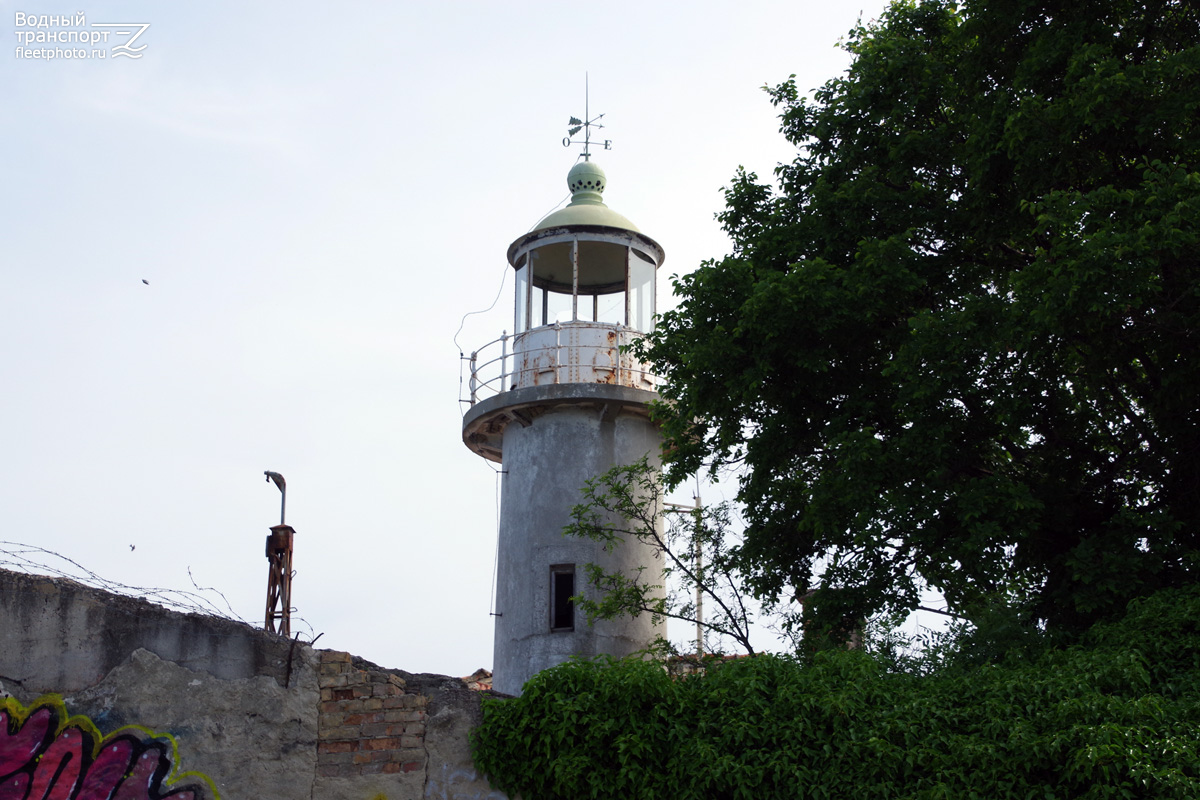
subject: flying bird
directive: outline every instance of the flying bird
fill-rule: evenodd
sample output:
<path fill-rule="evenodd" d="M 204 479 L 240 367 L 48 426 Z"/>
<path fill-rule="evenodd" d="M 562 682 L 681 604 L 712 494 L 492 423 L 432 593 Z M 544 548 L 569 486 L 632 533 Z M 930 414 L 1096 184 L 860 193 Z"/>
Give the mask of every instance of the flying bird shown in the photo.
<path fill-rule="evenodd" d="M 142 283 L 146 285 L 149 285 L 149 281 L 145 279 L 142 279 Z"/>
<path fill-rule="evenodd" d="M 130 547 L 131 552 L 135 550 L 135 545 L 131 544 Z"/>

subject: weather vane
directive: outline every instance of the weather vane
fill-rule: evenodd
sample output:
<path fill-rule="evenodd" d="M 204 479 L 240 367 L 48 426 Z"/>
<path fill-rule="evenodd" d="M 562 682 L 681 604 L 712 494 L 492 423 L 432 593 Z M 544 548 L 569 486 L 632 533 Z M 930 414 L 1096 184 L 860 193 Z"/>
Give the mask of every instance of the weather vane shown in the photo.
<path fill-rule="evenodd" d="M 584 134 L 583 142 L 584 147 L 582 155 L 585 161 L 590 161 L 591 128 L 604 128 L 598 121 L 603 118 L 605 114 L 600 114 L 594 118 L 590 118 L 589 103 L 588 76 L 585 72 L 585 113 L 583 121 L 573 116 L 569 120 L 569 128 L 568 135 L 562 141 L 564 147 L 569 147 L 573 144 L 579 144 L 580 142 L 571 138 L 575 136 L 582 130 Z M 611 140 L 603 140 L 603 150 L 611 150 Z"/>

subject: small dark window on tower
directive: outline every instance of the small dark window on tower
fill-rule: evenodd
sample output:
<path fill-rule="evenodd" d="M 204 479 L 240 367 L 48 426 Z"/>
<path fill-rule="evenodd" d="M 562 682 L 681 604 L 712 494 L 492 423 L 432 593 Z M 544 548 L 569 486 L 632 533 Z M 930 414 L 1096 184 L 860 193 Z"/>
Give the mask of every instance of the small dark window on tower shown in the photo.
<path fill-rule="evenodd" d="M 575 564 L 560 564 L 551 566 L 551 583 L 550 626 L 552 631 L 569 631 L 574 630 L 574 606 L 570 599 L 575 593 Z"/>

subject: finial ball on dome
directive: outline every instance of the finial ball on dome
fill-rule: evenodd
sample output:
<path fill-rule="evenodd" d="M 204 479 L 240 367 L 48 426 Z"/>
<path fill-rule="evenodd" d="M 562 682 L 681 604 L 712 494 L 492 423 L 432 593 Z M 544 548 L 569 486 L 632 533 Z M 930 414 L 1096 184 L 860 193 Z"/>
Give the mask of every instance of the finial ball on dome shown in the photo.
<path fill-rule="evenodd" d="M 606 177 L 604 171 L 597 165 L 589 161 L 576 163 L 568 173 L 568 186 L 573 193 L 583 191 L 592 191 L 602 193 L 606 185 Z"/>

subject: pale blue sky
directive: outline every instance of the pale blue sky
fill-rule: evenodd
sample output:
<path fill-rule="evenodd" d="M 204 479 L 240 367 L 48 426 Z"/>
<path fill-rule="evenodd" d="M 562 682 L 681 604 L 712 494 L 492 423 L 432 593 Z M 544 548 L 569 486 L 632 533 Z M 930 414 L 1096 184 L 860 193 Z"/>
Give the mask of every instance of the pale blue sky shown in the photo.
<path fill-rule="evenodd" d="M 876 17 L 883 2 L 467 3 L 0 3 L 0 126 L 5 164 L 0 202 L 0 539 L 37 544 L 72 557 L 107 578 L 137 585 L 191 588 L 190 579 L 222 590 L 242 617 L 260 625 L 267 582 L 263 538 L 278 518 L 278 493 L 261 472 L 278 470 L 289 480 L 288 521 L 297 529 L 294 604 L 326 647 L 349 650 L 386 666 L 463 675 L 491 663 L 490 597 L 497 508 L 495 472 L 460 443 L 459 354 L 452 340 L 463 314 L 489 306 L 506 272 L 506 246 L 567 197 L 565 176 L 577 153 L 560 145 L 569 115 L 583 116 L 585 71 L 614 150 L 596 157 L 609 175 L 607 202 L 665 247 L 660 285 L 727 250 L 713 215 L 738 164 L 765 174 L 791 155 L 762 86 L 797 74 L 800 88 L 812 89 L 844 69 L 848 57 L 834 46 L 859 16 Z M 141 59 L 23 60 L 15 56 L 16 13 L 84 13 L 88 23 L 148 22 Z M 510 279 L 494 313 L 469 317 L 459 341 L 468 351 L 512 327 Z"/>

